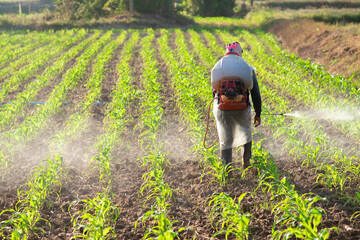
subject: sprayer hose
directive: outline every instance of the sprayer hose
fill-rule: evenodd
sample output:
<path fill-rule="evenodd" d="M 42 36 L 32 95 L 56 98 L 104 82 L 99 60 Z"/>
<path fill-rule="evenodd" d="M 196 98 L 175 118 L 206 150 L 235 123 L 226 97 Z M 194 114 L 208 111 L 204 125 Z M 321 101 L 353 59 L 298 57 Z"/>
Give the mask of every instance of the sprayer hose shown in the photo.
<path fill-rule="evenodd" d="M 207 117 L 207 126 L 204 138 L 203 144 L 205 149 L 208 149 L 214 146 L 217 141 L 218 141 L 219 137 L 218 135 L 217 138 L 209 147 L 206 147 L 206 138 L 209 127 L 209 122 L 210 112 L 210 108 L 212 103 L 216 98 L 217 97 L 213 98 L 209 104 L 208 108 Z"/>

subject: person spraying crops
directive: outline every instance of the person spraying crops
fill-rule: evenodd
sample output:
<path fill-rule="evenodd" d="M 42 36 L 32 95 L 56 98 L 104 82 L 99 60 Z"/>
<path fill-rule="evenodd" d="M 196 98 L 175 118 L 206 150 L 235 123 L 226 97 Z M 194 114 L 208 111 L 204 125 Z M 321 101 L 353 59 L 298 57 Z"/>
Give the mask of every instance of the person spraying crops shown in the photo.
<path fill-rule="evenodd" d="M 243 145 L 243 167 L 246 168 L 250 166 L 252 139 L 252 115 L 251 111 L 250 94 L 255 112 L 254 123 L 255 128 L 261 124 L 261 97 L 258 82 L 253 67 L 247 64 L 242 57 L 243 50 L 237 41 L 227 45 L 225 55 L 216 63 L 211 72 L 211 80 L 215 102 L 214 100 L 213 114 L 216 120 L 217 130 L 219 136 L 220 144 L 221 158 L 224 164 L 232 164 L 232 149 Z"/>

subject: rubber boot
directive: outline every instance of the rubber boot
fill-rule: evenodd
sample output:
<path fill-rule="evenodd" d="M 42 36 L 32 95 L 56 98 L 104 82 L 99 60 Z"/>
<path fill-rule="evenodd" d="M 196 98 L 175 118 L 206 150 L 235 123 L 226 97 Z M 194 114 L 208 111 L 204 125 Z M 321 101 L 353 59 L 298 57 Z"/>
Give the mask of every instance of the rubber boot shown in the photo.
<path fill-rule="evenodd" d="M 249 142 L 244 145 L 243 162 L 243 168 L 245 169 L 250 166 L 250 160 L 252 156 L 251 147 L 252 149 L 252 142 Z"/>
<path fill-rule="evenodd" d="M 221 150 L 221 158 L 224 164 L 228 164 L 232 162 L 232 150 L 230 147 L 229 149 L 225 149 Z"/>
<path fill-rule="evenodd" d="M 230 164 L 231 166 L 232 162 L 232 148 L 227 149 L 221 150 L 221 156 L 223 163 L 227 165 Z M 228 174 L 229 179 L 232 178 L 232 172 L 231 170 Z"/>

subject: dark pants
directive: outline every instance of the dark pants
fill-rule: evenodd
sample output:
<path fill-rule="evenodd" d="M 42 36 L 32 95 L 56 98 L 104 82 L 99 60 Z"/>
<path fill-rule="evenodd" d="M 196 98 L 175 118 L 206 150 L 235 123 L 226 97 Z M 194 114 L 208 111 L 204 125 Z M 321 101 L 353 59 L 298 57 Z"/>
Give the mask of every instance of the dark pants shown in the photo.
<path fill-rule="evenodd" d="M 243 164 L 244 168 L 248 168 L 246 167 L 250 166 L 250 160 L 252 155 L 251 152 L 252 142 L 249 142 L 245 144 L 243 148 L 244 148 L 243 153 Z M 232 163 L 232 148 L 227 149 L 221 150 L 221 157 L 224 163 L 227 164 Z"/>

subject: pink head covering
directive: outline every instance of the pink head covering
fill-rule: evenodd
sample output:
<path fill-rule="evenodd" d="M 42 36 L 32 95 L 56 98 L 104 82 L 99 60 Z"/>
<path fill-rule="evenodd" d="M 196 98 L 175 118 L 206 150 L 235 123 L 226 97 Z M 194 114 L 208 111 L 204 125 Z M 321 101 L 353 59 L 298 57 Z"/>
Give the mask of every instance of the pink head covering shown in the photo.
<path fill-rule="evenodd" d="M 238 42 L 234 42 L 229 44 L 226 46 L 226 51 L 225 55 L 230 54 L 236 54 L 240 56 L 242 56 L 242 53 L 243 51 L 240 44 Z"/>

